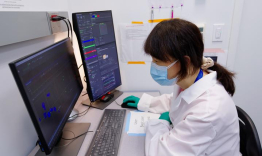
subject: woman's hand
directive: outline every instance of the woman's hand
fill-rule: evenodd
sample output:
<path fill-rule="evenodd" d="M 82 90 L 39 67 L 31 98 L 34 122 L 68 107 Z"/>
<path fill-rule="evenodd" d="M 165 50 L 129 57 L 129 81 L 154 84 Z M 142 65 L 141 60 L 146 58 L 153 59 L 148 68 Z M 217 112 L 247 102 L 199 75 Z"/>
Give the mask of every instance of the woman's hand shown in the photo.
<path fill-rule="evenodd" d="M 172 123 L 169 116 L 169 112 L 164 112 L 164 114 L 163 112 L 159 118 L 160 119 L 168 121 L 171 125 Z"/>
<path fill-rule="evenodd" d="M 129 102 L 126 104 L 131 107 L 137 108 L 138 103 L 140 99 L 141 98 L 139 98 L 135 96 L 129 96 L 123 100 L 123 103 Z"/>

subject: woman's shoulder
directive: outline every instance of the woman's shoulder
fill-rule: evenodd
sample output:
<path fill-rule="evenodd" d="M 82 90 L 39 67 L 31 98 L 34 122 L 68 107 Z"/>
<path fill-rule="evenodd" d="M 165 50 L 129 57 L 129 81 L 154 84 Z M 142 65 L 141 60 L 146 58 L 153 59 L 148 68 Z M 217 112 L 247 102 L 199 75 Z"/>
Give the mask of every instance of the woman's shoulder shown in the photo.
<path fill-rule="evenodd" d="M 219 83 L 216 83 L 215 85 L 210 88 L 193 101 L 189 106 L 189 112 L 192 112 L 197 115 L 198 114 L 200 115 L 207 120 L 225 120 L 223 119 L 233 115 L 234 117 L 236 114 L 236 107 L 234 102 L 232 98 L 226 91 L 223 86 Z"/>
<path fill-rule="evenodd" d="M 217 83 L 198 98 L 200 106 L 202 104 L 202 108 L 206 108 L 202 110 L 202 114 L 205 114 L 205 119 L 210 121 L 217 129 L 220 129 L 221 127 L 228 126 L 233 122 L 238 122 L 238 117 L 236 109 L 236 106 L 232 98 L 220 83 Z"/>

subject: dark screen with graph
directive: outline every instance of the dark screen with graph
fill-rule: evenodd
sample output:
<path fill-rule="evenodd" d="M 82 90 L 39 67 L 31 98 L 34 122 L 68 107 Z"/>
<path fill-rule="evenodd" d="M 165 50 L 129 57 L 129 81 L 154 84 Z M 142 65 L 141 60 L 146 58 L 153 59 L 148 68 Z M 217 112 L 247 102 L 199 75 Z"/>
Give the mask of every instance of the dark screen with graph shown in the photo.
<path fill-rule="evenodd" d="M 82 90 L 82 85 L 79 78 L 73 51 L 72 46 L 68 38 L 34 54 L 13 63 L 13 73 L 18 73 L 15 77 L 16 81 L 20 83 L 20 91 L 23 90 L 25 98 L 28 100 L 27 107 L 34 113 L 30 115 L 33 121 L 37 121 L 37 126 L 39 126 L 41 132 L 49 149 L 50 149 L 55 145 L 64 125 L 68 118 Z"/>
<path fill-rule="evenodd" d="M 113 20 L 111 11 L 100 11 L 97 12 L 74 13 L 73 16 L 74 29 L 77 36 L 83 62 L 87 78 L 89 90 L 89 96 L 92 101 L 96 100 L 108 92 L 112 90 L 121 85 L 121 80 L 120 75 L 118 58 L 115 37 L 114 31 Z"/>

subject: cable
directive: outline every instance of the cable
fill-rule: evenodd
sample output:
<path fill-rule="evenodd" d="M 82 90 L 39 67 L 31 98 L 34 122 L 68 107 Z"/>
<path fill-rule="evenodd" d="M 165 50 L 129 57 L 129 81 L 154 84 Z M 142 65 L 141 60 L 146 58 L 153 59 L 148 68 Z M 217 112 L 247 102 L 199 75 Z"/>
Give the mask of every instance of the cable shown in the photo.
<path fill-rule="evenodd" d="M 81 96 L 84 96 L 88 94 L 89 93 L 86 93 Z"/>
<path fill-rule="evenodd" d="M 67 27 L 68 33 L 68 37 L 70 37 L 69 34 L 71 30 L 71 43 L 73 47 L 73 35 L 72 26 L 70 20 L 62 16 L 53 16 L 55 17 L 51 17 L 51 21 L 59 21 L 63 20 L 65 23 Z M 70 30 L 69 28 L 70 26 Z"/>
<path fill-rule="evenodd" d="M 80 117 L 86 114 L 90 108 L 89 106 L 85 111 L 82 112 L 69 117 L 69 118 L 74 118 L 76 116 L 76 119 L 77 117 Z M 85 113 L 85 114 L 82 113 Z M 80 116 L 80 115 L 82 115 Z M 83 114 L 83 115 L 82 114 Z"/>
<path fill-rule="evenodd" d="M 64 145 L 60 146 L 56 146 L 53 148 L 56 148 L 65 147 L 72 143 L 74 140 L 73 140 L 68 143 Z M 62 138 L 61 137 L 61 139 L 62 139 Z"/>
<path fill-rule="evenodd" d="M 83 116 L 87 113 L 90 108 L 90 105 L 87 109 L 82 112 L 69 117 L 69 119 L 72 118 L 77 117 L 75 118 Z M 83 115 L 81 114 L 86 113 Z M 82 116 L 79 116 L 80 115 Z"/>
<path fill-rule="evenodd" d="M 73 34 L 72 27 L 71 23 L 69 19 L 67 19 L 68 22 L 70 27 L 71 33 L 71 43 L 73 46 Z"/>
<path fill-rule="evenodd" d="M 53 15 L 55 16 L 51 17 L 51 21 L 60 21 L 66 19 L 66 18 L 61 16 L 57 16 Z"/>
<path fill-rule="evenodd" d="M 60 139 L 67 140 L 73 140 L 78 138 L 88 133 L 89 132 L 94 132 L 92 131 L 88 131 L 84 133 L 83 133 L 73 138 L 67 139 L 69 138 L 63 138 L 63 137 Z M 75 132 L 69 131 L 71 132 L 74 134 L 74 136 L 76 135 L 73 133 Z M 70 130 L 66 130 L 68 131 Z"/>
<path fill-rule="evenodd" d="M 82 116 L 86 115 L 89 110 L 91 108 L 92 105 L 92 102 L 90 101 L 90 106 L 85 110 L 82 112 L 69 117 L 69 120 L 70 118 L 75 118 L 74 120 L 79 117 L 82 117 Z M 84 113 L 84 114 L 83 114 Z M 75 117 L 76 117 L 76 118 Z"/>
<path fill-rule="evenodd" d="M 82 64 L 77 68 L 80 69 L 80 67 L 84 64 Z"/>
<path fill-rule="evenodd" d="M 55 148 L 58 148 L 67 146 L 73 142 L 75 140 L 73 140 L 68 143 L 64 145 L 60 146 L 55 146 Z M 72 133 L 73 133 L 73 134 L 75 138 L 75 135 L 73 131 L 68 130 L 64 130 L 64 131 L 68 131 Z M 62 140 L 62 137 L 61 138 Z"/>
<path fill-rule="evenodd" d="M 90 105 L 88 109 L 84 114 L 78 116 L 76 117 L 81 117 L 87 114 L 88 111 L 90 107 Z"/>
<path fill-rule="evenodd" d="M 61 137 L 61 139 L 66 140 L 73 140 L 68 143 L 64 145 L 60 146 L 55 146 L 55 148 L 58 148 L 68 146 L 70 144 L 76 139 L 85 134 L 89 132 L 94 132 L 92 131 L 88 131 L 76 137 L 75 136 L 74 132 L 69 130 L 65 130 L 65 131 L 69 131 L 69 132 L 73 133 L 74 137 L 75 138 L 71 138 L 69 139 Z"/>
<path fill-rule="evenodd" d="M 68 37 L 70 37 L 69 34 L 69 27 L 67 22 L 65 22 L 67 21 L 63 19 L 63 20 L 66 24 L 68 31 Z"/>

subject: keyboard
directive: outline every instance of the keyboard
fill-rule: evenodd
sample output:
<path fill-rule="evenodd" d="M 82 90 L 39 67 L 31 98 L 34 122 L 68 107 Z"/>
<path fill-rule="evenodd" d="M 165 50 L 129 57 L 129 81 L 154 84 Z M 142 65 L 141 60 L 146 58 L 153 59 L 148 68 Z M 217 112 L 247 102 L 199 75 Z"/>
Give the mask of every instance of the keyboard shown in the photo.
<path fill-rule="evenodd" d="M 86 154 L 86 156 L 117 156 L 119 145 L 123 127 L 126 111 L 127 110 L 113 109 L 105 109 L 104 113 L 101 119 L 98 127 L 90 145 L 88 150 Z"/>

